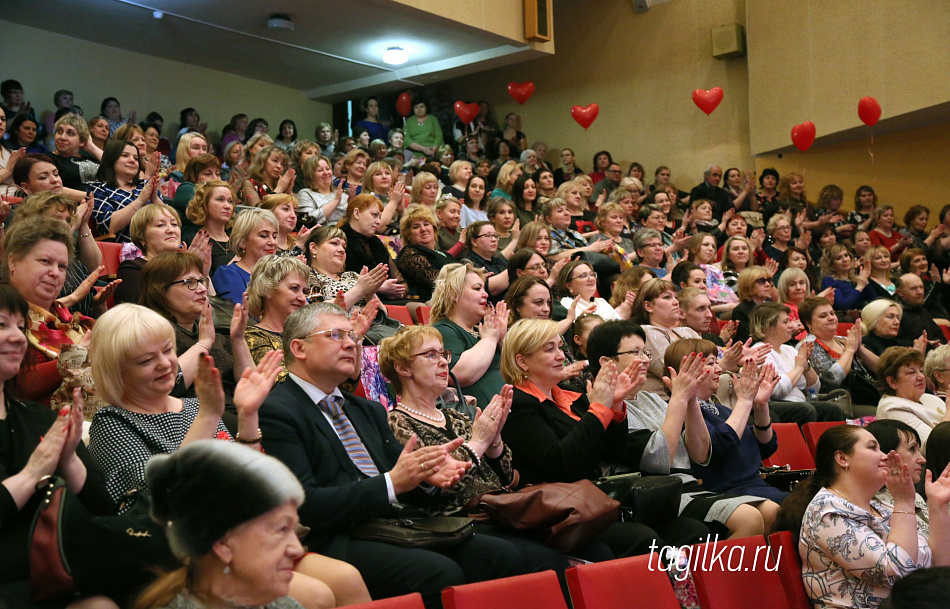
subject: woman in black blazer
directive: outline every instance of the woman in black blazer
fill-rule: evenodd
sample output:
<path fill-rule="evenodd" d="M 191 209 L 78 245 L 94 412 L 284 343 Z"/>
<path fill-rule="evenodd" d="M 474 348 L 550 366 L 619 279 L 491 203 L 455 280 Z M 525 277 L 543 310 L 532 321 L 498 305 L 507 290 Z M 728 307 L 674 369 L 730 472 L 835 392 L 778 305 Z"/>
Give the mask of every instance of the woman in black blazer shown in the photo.
<path fill-rule="evenodd" d="M 639 460 L 640 451 L 634 451 L 627 437 L 626 408 L 623 399 L 634 383 L 627 370 L 619 373 L 612 362 L 605 364 L 586 395 L 564 390 L 556 385 L 565 378 L 563 343 L 554 320 L 521 319 L 507 331 L 502 350 L 501 372 L 506 382 L 514 386 L 512 407 L 502 434 L 503 440 L 510 448 L 523 483 L 564 482 L 599 478 L 602 474 L 602 465 L 619 464 L 632 471 Z M 618 522 L 600 537 L 618 557 L 648 553 L 651 546 L 694 544 L 709 532 L 705 525 L 689 518 L 675 517 L 653 529 L 639 524 Z"/>

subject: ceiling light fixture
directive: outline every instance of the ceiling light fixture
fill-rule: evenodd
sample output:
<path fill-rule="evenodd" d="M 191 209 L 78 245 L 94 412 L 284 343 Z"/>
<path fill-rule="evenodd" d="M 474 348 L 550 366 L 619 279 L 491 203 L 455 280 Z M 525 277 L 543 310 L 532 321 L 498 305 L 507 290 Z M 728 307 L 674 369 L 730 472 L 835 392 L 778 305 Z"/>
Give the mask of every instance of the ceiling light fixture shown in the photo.
<path fill-rule="evenodd" d="M 291 31 L 294 30 L 294 25 L 289 15 L 285 14 L 270 14 L 267 24 L 270 29 Z"/>
<path fill-rule="evenodd" d="M 408 53 L 401 47 L 388 47 L 383 54 L 383 61 L 388 64 L 393 65 L 400 65 L 406 63 L 408 60 Z"/>

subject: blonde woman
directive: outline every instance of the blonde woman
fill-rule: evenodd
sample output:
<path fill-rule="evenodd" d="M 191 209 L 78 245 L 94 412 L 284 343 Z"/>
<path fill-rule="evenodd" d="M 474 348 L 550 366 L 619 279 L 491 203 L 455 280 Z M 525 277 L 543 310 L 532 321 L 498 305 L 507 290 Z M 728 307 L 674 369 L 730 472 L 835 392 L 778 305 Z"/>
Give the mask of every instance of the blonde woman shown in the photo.
<path fill-rule="evenodd" d="M 862 263 L 855 269 L 855 261 L 849 249 L 844 244 L 834 244 L 824 249 L 821 260 L 821 268 L 822 272 L 821 289 L 835 288 L 834 305 L 835 310 L 844 312 L 861 308 L 865 302 L 865 298 L 862 292 L 867 287 L 871 270 L 870 266 Z"/>
<path fill-rule="evenodd" d="M 230 248 L 228 231 L 233 224 L 235 209 L 232 193 L 227 183 L 221 180 L 210 180 L 196 187 L 194 198 L 189 202 L 186 212 L 186 217 L 193 222 L 195 227 L 201 227 L 189 236 L 186 229 L 183 239 L 192 244 L 200 234 L 207 236 L 211 249 L 211 267 L 209 272 L 212 276 L 217 268 L 232 262 L 234 255 Z"/>
<path fill-rule="evenodd" d="M 307 304 L 307 287 L 309 270 L 305 264 L 296 258 L 272 256 L 266 256 L 254 267 L 248 287 L 248 306 L 250 314 L 260 321 L 246 330 L 245 337 L 251 356 L 255 364 L 259 364 L 269 352 L 282 350 L 282 336 L 284 324 L 288 316 L 293 312 Z M 288 374 L 281 359 L 281 369 L 277 378 L 278 382 L 283 380 Z"/>
<path fill-rule="evenodd" d="M 188 163 L 192 158 L 200 155 L 209 153 L 210 147 L 207 138 L 203 134 L 196 132 L 188 132 L 180 137 L 176 152 L 176 160 L 175 169 L 169 174 L 169 178 L 178 182 L 184 182 L 183 175 Z"/>
<path fill-rule="evenodd" d="M 296 229 L 297 221 L 297 198 L 291 194 L 274 194 L 265 196 L 261 201 L 260 208 L 273 212 L 278 219 L 279 227 L 279 233 L 277 241 L 278 255 L 283 256 L 303 256 L 303 249 L 297 244 L 304 241 L 310 232 L 310 228 L 303 228 L 295 235 L 293 234 Z"/>
<path fill-rule="evenodd" d="M 496 187 L 490 194 L 489 198 L 500 197 L 511 200 L 512 196 L 512 188 L 516 180 L 522 175 L 523 171 L 522 167 L 517 161 L 509 160 L 503 164 L 498 173 L 496 181 Z"/>
<path fill-rule="evenodd" d="M 484 271 L 467 264 L 447 264 L 439 272 L 431 302 L 431 324 L 442 336 L 444 348 L 453 353 L 449 366 L 467 395 L 474 395 L 480 408 L 485 408 L 504 385 L 500 370 L 500 351 L 507 329 L 508 312 L 506 303 L 500 302 L 494 307 L 489 303 Z"/>
<path fill-rule="evenodd" d="M 306 214 L 315 224 L 334 224 L 344 217 L 349 196 L 342 185 L 334 189 L 333 182 L 334 178 L 331 160 L 324 156 L 315 156 L 307 159 L 304 163 L 302 169 L 306 187 L 297 193 L 299 209 L 302 214 Z"/>
<path fill-rule="evenodd" d="M 414 177 L 410 193 L 410 204 L 420 204 L 425 206 L 431 210 L 435 210 L 435 204 L 439 196 L 440 188 L 440 184 L 438 179 L 434 174 L 424 171 Z"/>
<path fill-rule="evenodd" d="M 864 290 L 866 299 L 870 301 L 879 298 L 894 298 L 896 293 L 896 285 L 892 278 L 891 271 L 892 267 L 890 251 L 886 247 L 873 245 L 863 257 L 865 267 L 870 269 L 867 288 Z"/>
<path fill-rule="evenodd" d="M 236 253 L 235 260 L 230 264 L 217 268 L 212 277 L 212 282 L 217 295 L 236 303 L 241 302 L 242 296 L 247 288 L 252 270 L 257 261 L 265 256 L 276 252 L 279 232 L 279 222 L 273 212 L 261 209 L 250 209 L 241 213 L 236 221 L 229 240 L 229 248 Z"/>

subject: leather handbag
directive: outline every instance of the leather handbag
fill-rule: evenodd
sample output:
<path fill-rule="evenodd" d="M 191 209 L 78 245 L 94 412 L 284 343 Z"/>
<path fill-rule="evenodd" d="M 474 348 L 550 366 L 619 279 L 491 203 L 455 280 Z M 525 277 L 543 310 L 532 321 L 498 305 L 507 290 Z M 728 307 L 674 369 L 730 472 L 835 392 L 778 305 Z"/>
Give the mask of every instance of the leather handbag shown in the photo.
<path fill-rule="evenodd" d="M 793 470 L 787 465 L 785 466 L 780 466 L 760 467 L 760 476 L 770 485 L 786 492 L 791 492 L 802 481 L 812 475 L 813 471 L 809 469 L 803 470 Z"/>
<path fill-rule="evenodd" d="M 351 533 L 351 538 L 381 542 L 407 548 L 438 550 L 456 546 L 474 536 L 474 519 L 465 517 L 426 516 L 414 517 L 399 516 L 390 518 L 374 518 L 357 526 Z"/>
<path fill-rule="evenodd" d="M 43 497 L 30 529 L 30 547 L 31 597 L 34 603 L 64 598 L 77 594 L 102 594 L 119 596 L 133 594 L 154 579 L 156 569 L 172 570 L 181 564 L 171 552 L 163 526 L 153 521 L 149 514 L 151 505 L 148 495 L 137 490 L 129 491 L 119 509 L 129 508 L 121 514 L 101 517 L 93 515 L 69 489 L 62 478 L 53 475 L 37 486 Z"/>
<path fill-rule="evenodd" d="M 570 552 L 597 537 L 618 520 L 620 504 L 606 495 L 587 479 L 571 483 L 546 483 L 528 486 L 515 492 L 497 491 L 481 495 L 476 506 L 482 512 L 475 517 L 511 530 L 534 533 L 543 544 L 562 552 Z"/>
<path fill-rule="evenodd" d="M 604 477 L 595 482 L 596 486 L 611 498 L 617 500 L 621 506 L 621 519 L 625 522 L 633 522 L 651 527 L 669 520 L 679 514 L 682 491 L 682 479 L 675 476 L 641 476 L 638 472 Z"/>

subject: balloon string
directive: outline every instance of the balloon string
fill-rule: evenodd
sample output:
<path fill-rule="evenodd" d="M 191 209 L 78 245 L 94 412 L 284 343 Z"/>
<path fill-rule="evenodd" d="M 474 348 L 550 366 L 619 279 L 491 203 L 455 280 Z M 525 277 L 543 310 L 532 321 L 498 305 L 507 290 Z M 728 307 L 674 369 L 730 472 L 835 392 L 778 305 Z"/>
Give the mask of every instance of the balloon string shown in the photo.
<path fill-rule="evenodd" d="M 874 164 L 873 141 L 873 131 L 874 130 L 869 127 L 870 141 L 870 143 L 867 149 L 871 158 L 872 165 L 873 164 Z"/>

